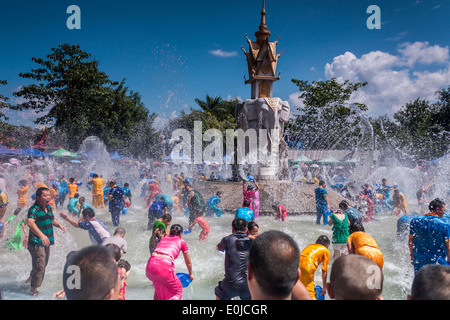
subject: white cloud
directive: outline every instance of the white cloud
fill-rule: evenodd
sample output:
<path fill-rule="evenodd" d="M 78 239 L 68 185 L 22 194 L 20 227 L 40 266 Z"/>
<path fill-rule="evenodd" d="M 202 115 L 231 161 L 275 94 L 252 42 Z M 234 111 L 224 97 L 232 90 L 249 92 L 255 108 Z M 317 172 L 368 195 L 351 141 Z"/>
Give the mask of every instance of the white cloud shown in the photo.
<path fill-rule="evenodd" d="M 447 87 L 450 83 L 450 67 L 449 48 L 436 45 L 431 45 L 427 42 L 416 42 L 400 44 L 396 54 L 379 51 L 372 51 L 358 58 L 352 52 L 347 52 L 334 58 L 332 62 L 325 65 L 324 72 L 327 79 L 334 77 L 339 81 L 348 80 L 353 83 L 367 81 L 368 85 L 358 90 L 352 97 L 351 102 L 365 103 L 369 108 L 370 114 L 381 115 L 386 114 L 391 115 L 405 104 L 418 98 L 430 100 L 434 100 L 436 91 L 443 87 Z M 298 99 L 299 93 L 293 93 L 289 98 L 293 106 L 297 107 L 302 102 Z"/>
<path fill-rule="evenodd" d="M 237 51 L 224 51 L 221 49 L 218 49 L 214 50 L 210 50 L 209 53 L 214 56 L 219 57 L 226 58 L 230 57 L 234 57 L 238 55 Z"/>

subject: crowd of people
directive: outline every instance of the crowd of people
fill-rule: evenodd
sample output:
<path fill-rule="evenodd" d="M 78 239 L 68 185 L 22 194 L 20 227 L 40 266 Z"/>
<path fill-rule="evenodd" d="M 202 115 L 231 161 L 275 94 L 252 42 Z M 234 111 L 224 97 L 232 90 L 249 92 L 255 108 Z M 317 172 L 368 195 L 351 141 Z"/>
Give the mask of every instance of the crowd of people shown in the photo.
<path fill-rule="evenodd" d="M 70 299 L 105 299 L 124 300 L 131 265 L 121 256 L 128 251 L 124 228 L 120 226 L 128 208 L 135 202 L 136 194 L 144 204 L 148 219 L 147 228 L 151 233 L 145 274 L 154 286 L 154 300 L 178 300 L 183 298 L 183 286 L 175 271 L 175 261 L 182 252 L 190 281 L 194 280 L 194 268 L 187 242 L 182 238 L 197 226 L 201 229 L 197 241 L 206 241 L 210 232 L 208 217 L 221 217 L 224 211 L 220 204 L 225 193 L 219 191 L 207 199 L 195 187 L 195 179 L 167 170 L 164 179 L 159 179 L 160 173 L 145 167 L 136 169 L 124 178 L 118 171 L 106 179 L 99 173 L 91 172 L 86 181 L 73 170 L 66 179 L 67 172 L 44 174 L 42 169 L 30 167 L 13 180 L 6 180 L 7 170 L 0 171 L 0 237 L 17 216 L 21 217 L 14 234 L 6 243 L 16 251 L 26 247 L 30 254 L 32 263 L 29 279 L 30 295 L 37 296 L 45 277 L 45 270 L 50 258 L 50 248 L 55 242 L 54 227 L 68 233 L 72 227 L 87 230 L 92 246 L 68 253 L 63 270 L 63 287 L 55 296 Z M 213 290 L 217 300 L 228 300 L 238 297 L 243 300 L 276 299 L 316 300 L 325 295 L 337 300 L 362 299 L 382 299 L 384 257 L 374 237 L 365 231 L 364 224 L 372 222 L 378 211 L 398 216 L 409 216 L 405 196 L 397 186 L 389 186 L 385 178 L 374 192 L 369 184 L 362 185 L 354 208 L 349 200 L 340 201 L 338 208 L 333 208 L 328 198 L 327 183 L 319 179 L 315 189 L 317 214 L 316 223 L 332 227 L 332 238 L 322 235 L 301 250 L 292 236 L 282 231 L 270 230 L 260 232 L 258 224 L 260 217 L 260 187 L 254 178 L 242 181 L 242 202 L 236 205 L 230 233 L 222 238 L 215 248 L 225 254 L 224 277 Z M 445 218 L 445 203 L 439 199 L 425 202 L 421 197 L 419 205 L 427 204 L 429 212 L 409 220 L 409 245 L 415 276 L 409 299 L 450 299 L 450 293 L 440 287 L 449 285 L 450 225 Z M 279 203 L 272 203 L 274 220 L 288 223 L 288 208 Z M 106 223 L 96 216 L 96 211 L 108 208 L 115 231 L 111 234 Z M 73 286 L 68 279 L 74 265 L 82 272 L 80 286 Z M 173 212 L 184 214 L 189 222 L 186 229 L 174 221 Z M 315 282 L 316 271 L 321 266 L 322 287 L 318 288 Z M 427 294 L 418 289 L 430 286 L 427 279 L 435 285 Z M 17 194 L 17 201 L 14 205 L 10 200 L 12 191 Z M 79 195 L 89 190 L 92 199 Z M 9 184 L 16 180 L 16 190 Z"/>

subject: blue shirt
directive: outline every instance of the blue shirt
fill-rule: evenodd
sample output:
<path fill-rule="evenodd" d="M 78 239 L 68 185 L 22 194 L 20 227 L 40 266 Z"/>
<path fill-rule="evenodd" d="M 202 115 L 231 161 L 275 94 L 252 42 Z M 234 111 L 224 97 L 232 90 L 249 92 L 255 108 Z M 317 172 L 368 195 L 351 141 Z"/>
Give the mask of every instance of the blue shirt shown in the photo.
<path fill-rule="evenodd" d="M 109 208 L 112 209 L 122 209 L 124 205 L 124 194 L 122 189 L 116 185 L 110 190 L 109 195 L 111 195 L 112 196 L 110 201 L 109 204 Z"/>
<path fill-rule="evenodd" d="M 130 197 L 130 198 L 132 197 L 131 190 L 128 188 L 123 188 L 123 190 L 125 197 Z"/>
<path fill-rule="evenodd" d="M 243 219 L 244 220 L 248 222 L 254 220 L 254 212 L 247 207 L 241 207 L 236 210 L 235 218 Z"/>
<path fill-rule="evenodd" d="M 325 188 L 319 187 L 317 188 L 315 188 L 315 195 L 316 205 L 326 205 L 325 197 L 323 196 L 327 195 L 327 191 Z"/>
<path fill-rule="evenodd" d="M 157 200 L 153 202 L 149 209 L 149 212 L 157 214 L 160 219 L 164 213 L 164 208 L 168 208 L 168 207 L 167 203 L 163 200 Z"/>
<path fill-rule="evenodd" d="M 217 206 L 221 201 L 221 199 L 217 196 L 213 196 L 207 201 L 206 205 L 207 209 L 209 207 Z"/>
<path fill-rule="evenodd" d="M 362 218 L 361 214 L 357 209 L 353 208 L 349 208 L 344 211 L 344 212 L 348 217 L 350 221 L 350 224 L 352 224 L 355 222 L 363 223 L 362 222 Z"/>
<path fill-rule="evenodd" d="M 413 254 L 414 260 L 421 257 L 427 257 L 430 262 L 436 263 L 439 258 L 440 257 L 445 259 L 447 254 L 446 252 L 445 241 L 450 240 L 450 225 L 440 218 L 436 216 L 427 214 L 429 215 L 417 217 L 411 220 L 410 225 L 410 235 L 413 239 Z"/>

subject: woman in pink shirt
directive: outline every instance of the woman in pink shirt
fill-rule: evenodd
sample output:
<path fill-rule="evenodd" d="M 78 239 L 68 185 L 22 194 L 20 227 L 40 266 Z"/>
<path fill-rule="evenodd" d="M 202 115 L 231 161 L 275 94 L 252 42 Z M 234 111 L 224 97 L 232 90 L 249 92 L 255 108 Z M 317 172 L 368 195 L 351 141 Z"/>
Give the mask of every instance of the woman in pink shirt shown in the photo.
<path fill-rule="evenodd" d="M 146 272 L 148 279 L 152 281 L 155 289 L 154 300 L 181 300 L 183 292 L 183 288 L 181 282 L 175 273 L 175 266 L 174 261 L 182 250 L 185 262 L 191 280 L 195 279 L 192 273 L 192 264 L 186 242 L 181 238 L 183 229 L 181 225 L 175 224 L 171 227 L 169 236 L 167 236 L 161 239 L 147 263 Z"/>

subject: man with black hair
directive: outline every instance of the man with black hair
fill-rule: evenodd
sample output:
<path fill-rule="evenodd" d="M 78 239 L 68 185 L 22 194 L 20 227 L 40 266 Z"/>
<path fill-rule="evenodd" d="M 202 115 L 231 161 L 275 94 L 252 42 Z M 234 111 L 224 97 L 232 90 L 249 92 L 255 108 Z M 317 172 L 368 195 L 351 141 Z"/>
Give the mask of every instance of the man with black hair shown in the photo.
<path fill-rule="evenodd" d="M 411 220 L 408 245 L 415 274 L 426 264 L 435 264 L 448 265 L 450 258 L 450 225 L 445 222 L 442 218 L 445 212 L 445 203 L 440 199 L 436 198 L 429 203 L 429 208 L 430 212 L 423 216 L 416 217 Z"/>
<path fill-rule="evenodd" d="M 408 297 L 408 300 L 450 300 L 450 266 L 438 265 L 433 265 L 429 264 L 422 267 L 415 276 L 412 284 L 411 293 Z"/>
<path fill-rule="evenodd" d="M 330 281 L 327 285 L 328 293 L 331 299 L 342 300 L 383 300 L 381 295 L 383 287 L 383 283 L 384 277 L 381 268 L 377 265 L 375 261 L 361 255 L 350 254 L 341 256 L 333 262 L 330 275 Z"/>
<path fill-rule="evenodd" d="M 29 208 L 27 216 L 27 224 L 30 228 L 29 235 L 28 246 L 27 248 L 31 255 L 32 265 L 32 270 L 29 279 L 31 287 L 29 294 L 34 295 L 39 295 L 38 289 L 41 285 L 44 279 L 45 271 L 50 255 L 50 246 L 54 244 L 53 226 L 60 228 L 64 233 L 67 229 L 59 222 L 55 218 L 53 214 L 52 207 L 48 204 L 51 199 L 51 194 L 49 188 L 38 188 L 36 192 L 36 199 L 34 204 Z"/>
<path fill-rule="evenodd" d="M 251 240 L 246 234 L 247 228 L 247 222 L 242 219 L 234 219 L 232 223 L 232 234 L 223 238 L 217 246 L 217 250 L 221 251 L 225 251 L 225 277 L 215 289 L 216 299 L 219 300 L 229 300 L 234 297 L 238 296 L 243 300 L 250 300 L 251 298 L 250 292 L 248 288 L 247 277 L 247 266 L 249 255 Z"/>
<path fill-rule="evenodd" d="M 317 238 L 315 244 L 308 245 L 308 246 L 302 250 L 299 261 L 299 266 L 301 273 L 300 280 L 309 292 L 313 300 L 316 300 L 315 292 L 315 288 L 314 277 L 316 271 L 320 264 L 322 264 L 322 277 L 323 283 L 322 294 L 326 294 L 326 288 L 325 284 L 327 279 L 328 265 L 330 258 L 330 252 L 328 249 L 330 242 L 329 238 L 325 235 L 322 235 Z"/>
<path fill-rule="evenodd" d="M 90 246 L 69 254 L 63 270 L 63 285 L 64 291 L 68 300 L 118 300 L 121 282 L 119 279 L 118 267 L 110 250 L 104 246 Z M 74 270 L 78 270 L 79 279 L 74 278 L 75 275 Z"/>
<path fill-rule="evenodd" d="M 244 220 L 248 222 L 252 221 L 255 219 L 253 210 L 250 209 L 250 201 L 246 200 L 245 200 L 242 207 L 237 209 L 235 213 L 235 218 L 243 219 Z"/>
<path fill-rule="evenodd" d="M 298 267 L 298 263 L 300 256 L 300 250 L 297 244 L 292 237 L 281 231 L 275 230 L 269 230 L 256 237 L 252 242 L 249 253 L 249 261 L 247 267 L 247 281 L 252 300 L 288 300 L 296 298 L 299 299 L 310 299 L 309 295 L 304 295 L 306 290 L 299 281 L 300 272 Z"/>
<path fill-rule="evenodd" d="M 343 213 L 347 215 L 350 223 L 350 226 L 357 222 L 362 224 L 362 216 L 360 212 L 356 209 L 350 206 L 350 205 L 347 200 L 342 200 L 339 204 L 339 210 L 340 208 L 343 212 Z"/>
<path fill-rule="evenodd" d="M 90 239 L 93 245 L 101 245 L 104 240 L 110 236 L 108 228 L 103 221 L 102 221 L 95 216 L 94 210 L 90 208 L 87 208 L 82 211 L 82 219 L 76 221 L 72 219 L 65 213 L 61 212 L 60 214 L 63 219 L 69 222 L 72 226 L 86 230 L 90 231 L 89 232 Z"/>

